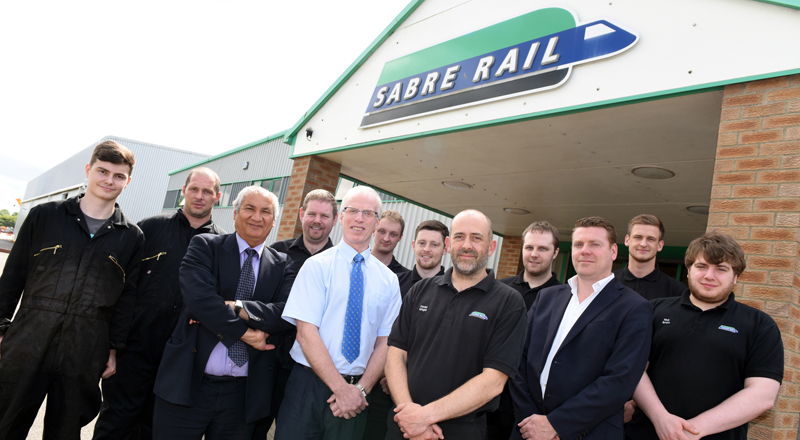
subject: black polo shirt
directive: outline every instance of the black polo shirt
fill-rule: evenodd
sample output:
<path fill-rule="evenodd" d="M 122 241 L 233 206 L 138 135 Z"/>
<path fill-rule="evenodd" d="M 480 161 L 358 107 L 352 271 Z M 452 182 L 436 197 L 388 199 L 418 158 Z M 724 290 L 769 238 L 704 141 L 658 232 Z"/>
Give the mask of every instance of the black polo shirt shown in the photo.
<path fill-rule="evenodd" d="M 399 275 L 405 273 L 409 271 L 410 270 L 403 266 L 396 260 L 394 256 L 393 255 L 391 263 L 387 266 L 391 271 L 397 275 Z"/>
<path fill-rule="evenodd" d="M 630 271 L 627 266 L 614 272 L 615 277 L 619 282 L 635 291 L 648 300 L 653 300 L 658 298 L 662 298 L 679 296 L 688 288 L 683 283 L 661 272 L 657 265 L 651 273 L 642 278 L 636 278 Z"/>
<path fill-rule="evenodd" d="M 299 272 L 300 268 L 304 265 L 305 261 L 313 255 L 310 252 L 306 247 L 303 240 L 303 234 L 302 234 L 296 238 L 291 238 L 273 243 L 270 247 L 280 252 L 285 253 L 291 258 L 295 265 L 295 269 Z M 328 238 L 327 242 L 323 248 L 318 251 L 318 253 L 333 247 L 332 241 Z"/>
<path fill-rule="evenodd" d="M 517 372 L 523 348 L 526 328 L 526 312 L 520 296 L 512 289 L 495 279 L 493 271 L 487 270 L 488 276 L 474 286 L 458 292 L 451 282 L 452 268 L 443 275 L 421 280 L 412 287 L 405 298 L 387 343 L 408 353 L 407 371 L 410 394 L 415 403 L 425 405 L 449 394 L 487 368 L 495 369 L 513 378 Z M 496 399 L 475 412 L 495 410 L 500 399 Z M 475 414 L 464 416 L 466 420 L 471 420 Z"/>
<path fill-rule="evenodd" d="M 522 296 L 525 303 L 526 310 L 530 310 L 531 307 L 539 291 L 545 288 L 562 284 L 558 280 L 554 272 L 551 272 L 551 277 L 543 284 L 539 286 L 531 288 L 527 281 L 524 280 L 524 269 L 518 275 L 501 279 L 500 281 L 518 291 Z"/>
<path fill-rule="evenodd" d="M 783 348 L 780 331 L 771 317 L 765 313 L 735 301 L 733 293 L 718 307 L 704 311 L 692 304 L 687 291 L 679 297 L 654 300 L 653 336 L 649 361 L 648 374 L 659 397 L 668 412 L 688 420 L 716 406 L 743 388 L 747 377 L 765 377 L 781 382 L 783 374 Z M 658 438 L 652 424 L 638 408 L 632 421 L 626 425 L 626 436 L 639 440 Z M 736 428 L 706 437 L 710 439 L 747 439 L 747 423 Z"/>
<path fill-rule="evenodd" d="M 405 298 L 406 295 L 412 286 L 423 279 L 417 271 L 415 265 L 410 271 L 403 273 L 397 275 L 400 287 L 401 298 Z M 443 266 L 440 266 L 440 269 L 436 276 L 443 275 L 445 271 Z"/>

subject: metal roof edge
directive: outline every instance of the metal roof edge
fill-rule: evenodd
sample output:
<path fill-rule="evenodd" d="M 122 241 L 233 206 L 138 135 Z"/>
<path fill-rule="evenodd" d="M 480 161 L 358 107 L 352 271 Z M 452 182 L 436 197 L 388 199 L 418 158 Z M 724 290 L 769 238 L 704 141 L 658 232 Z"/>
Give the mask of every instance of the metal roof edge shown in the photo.
<path fill-rule="evenodd" d="M 150 147 L 172 151 L 182 153 L 195 155 L 205 157 L 209 157 L 209 155 L 201 153 L 170 147 L 160 145 L 133 139 L 125 138 L 120 136 L 110 135 L 105 136 L 91 146 L 97 145 L 97 144 L 106 140 L 120 140 L 142 144 Z"/>
<path fill-rule="evenodd" d="M 298 132 L 316 113 L 341 87 L 361 66 L 418 7 L 425 0 L 412 0 L 400 13 L 366 49 L 361 54 L 312 106 L 297 123 L 288 130 L 284 138 L 284 142 L 288 144 L 292 144 Z"/>
<path fill-rule="evenodd" d="M 186 166 L 172 171 L 168 173 L 170 176 L 183 171 L 217 160 L 259 145 L 268 142 L 275 140 L 284 136 L 287 130 L 284 130 L 279 132 L 258 140 L 249 143 L 244 145 L 207 158 L 203 160 Z"/>

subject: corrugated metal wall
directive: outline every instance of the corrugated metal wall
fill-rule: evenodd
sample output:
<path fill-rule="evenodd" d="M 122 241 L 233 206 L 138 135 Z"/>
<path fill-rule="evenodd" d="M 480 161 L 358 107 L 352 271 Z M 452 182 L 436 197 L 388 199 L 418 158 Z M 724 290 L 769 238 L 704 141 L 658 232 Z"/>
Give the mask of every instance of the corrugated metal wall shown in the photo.
<path fill-rule="evenodd" d="M 278 138 L 220 158 L 202 165 L 215 171 L 220 177 L 222 184 L 246 181 L 252 181 L 277 177 L 289 176 L 291 172 L 293 161 L 289 158 L 290 146 L 282 142 L 282 136 Z M 169 176 L 169 183 L 160 196 L 162 203 L 167 189 L 181 189 L 190 170 L 188 169 Z M 245 162 L 249 162 L 246 170 L 242 168 Z M 175 166 L 172 170 L 180 168 Z"/>
<path fill-rule="evenodd" d="M 85 166 L 91 158 L 91 154 L 96 144 L 108 140 L 115 141 L 129 148 L 134 154 L 136 162 L 131 183 L 120 195 L 118 202 L 127 218 L 135 222 L 161 212 L 164 195 L 166 191 L 170 171 L 207 158 L 207 155 L 199 154 L 141 142 L 114 136 L 106 136 L 27 183 L 23 205 L 18 216 L 16 228 L 21 225 L 30 208 L 44 202 L 63 198 L 64 191 L 44 197 L 39 196 L 82 184 L 85 180 Z M 71 189 L 66 193 L 70 196 L 77 194 L 78 190 Z"/>

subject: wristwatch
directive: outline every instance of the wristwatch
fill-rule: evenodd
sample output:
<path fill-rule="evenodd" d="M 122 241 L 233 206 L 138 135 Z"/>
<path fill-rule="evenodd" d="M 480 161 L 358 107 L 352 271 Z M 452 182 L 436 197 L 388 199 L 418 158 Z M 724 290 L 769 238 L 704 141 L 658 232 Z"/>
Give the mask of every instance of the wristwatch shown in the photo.
<path fill-rule="evenodd" d="M 367 394 L 364 387 L 359 383 L 358 382 L 354 384 L 361 392 L 364 398 L 365 397 L 366 399 L 367 395 Z"/>
<path fill-rule="evenodd" d="M 240 312 L 243 307 L 243 304 L 241 300 L 236 300 L 234 304 L 234 311 L 237 316 L 239 316 Z"/>

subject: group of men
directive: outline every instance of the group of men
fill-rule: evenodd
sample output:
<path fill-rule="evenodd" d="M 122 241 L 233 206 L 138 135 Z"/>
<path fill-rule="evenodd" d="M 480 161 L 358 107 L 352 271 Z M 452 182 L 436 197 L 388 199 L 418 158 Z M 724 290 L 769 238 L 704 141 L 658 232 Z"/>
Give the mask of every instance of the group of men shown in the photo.
<path fill-rule="evenodd" d="M 133 153 L 110 140 L 97 146 L 87 167 L 85 195 L 33 207 L 23 224 L 0 280 L 0 439 L 24 439 L 46 395 L 45 439 L 78 439 L 82 427 L 99 413 L 94 439 L 264 439 L 275 422 L 275 439 L 550 439 L 615 438 L 645 439 L 746 438 L 747 422 L 773 406 L 783 374 L 783 349 L 778 328 L 769 315 L 735 301 L 732 289 L 746 266 L 742 248 L 728 235 L 712 231 L 693 241 L 685 253 L 688 287 L 658 269 L 656 255 L 664 245 L 664 225 L 652 214 L 632 218 L 624 241 L 630 254 L 625 268 L 611 272 L 618 251 L 615 228 L 599 216 L 576 221 L 569 250 L 575 275 L 561 285 L 552 269 L 559 252 L 559 231 L 545 221 L 534 222 L 523 232 L 522 269 L 518 275 L 498 281 L 486 261 L 496 251 L 491 219 L 477 210 L 461 211 L 448 227 L 435 219 L 420 222 L 411 242 L 416 263 L 409 271 L 392 254 L 404 234 L 405 222 L 396 211 L 384 210 L 378 193 L 362 185 L 349 190 L 339 206 L 331 193 L 320 189 L 309 192 L 299 213 L 302 235 L 265 246 L 280 209 L 278 197 L 257 185 L 240 190 L 233 203 L 235 231 L 226 235 L 210 218 L 220 197 L 218 176 L 209 168 L 192 169 L 183 188 L 184 208 L 131 224 L 122 214 L 115 200 L 132 179 Z M 329 236 L 336 222 L 342 225 L 342 240 L 334 245 Z M 449 252 L 453 267 L 445 271 L 441 260 Z"/>

